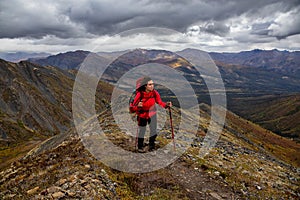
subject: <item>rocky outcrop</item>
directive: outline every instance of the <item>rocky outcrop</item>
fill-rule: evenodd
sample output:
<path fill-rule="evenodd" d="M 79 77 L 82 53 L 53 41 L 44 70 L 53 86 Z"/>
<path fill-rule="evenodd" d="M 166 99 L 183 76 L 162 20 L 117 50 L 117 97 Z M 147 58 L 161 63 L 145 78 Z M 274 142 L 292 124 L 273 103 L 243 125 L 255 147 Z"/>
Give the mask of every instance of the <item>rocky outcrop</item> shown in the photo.
<path fill-rule="evenodd" d="M 74 137 L 70 137 L 55 148 L 42 154 L 28 156 L 25 158 L 17 161 L 12 164 L 11 167 L 5 170 L 0 173 L 0 184 L 1 186 L 0 199 L 28 199 L 72 199 L 83 198 L 83 199 L 95 197 L 101 199 L 117 199 L 116 188 L 117 184 L 111 180 L 107 174 L 104 166 L 100 164 L 88 154 L 80 144 L 79 140 Z"/>

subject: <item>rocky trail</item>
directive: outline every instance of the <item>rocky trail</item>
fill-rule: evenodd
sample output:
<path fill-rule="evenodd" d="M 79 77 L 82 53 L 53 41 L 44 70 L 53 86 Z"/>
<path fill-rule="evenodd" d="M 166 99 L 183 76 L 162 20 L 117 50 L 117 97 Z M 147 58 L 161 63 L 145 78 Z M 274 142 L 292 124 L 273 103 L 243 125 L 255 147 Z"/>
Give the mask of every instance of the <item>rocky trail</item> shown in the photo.
<path fill-rule="evenodd" d="M 205 173 L 204 169 L 194 167 L 181 159 L 172 164 L 166 168 L 153 172 L 141 174 L 130 174 L 110 169 L 105 166 L 100 162 L 92 157 L 85 149 L 78 138 L 72 137 L 54 149 L 46 152 L 40 155 L 33 155 L 15 162 L 8 168 L 0 173 L 1 190 L 0 195 L 1 199 L 77 199 L 82 198 L 105 199 L 117 199 L 128 198 L 129 193 L 132 199 L 138 199 L 150 197 L 162 197 L 168 199 L 226 199 L 230 198 L 235 199 L 239 199 L 239 194 L 235 194 L 231 187 L 226 184 L 220 177 L 212 177 Z"/>
<path fill-rule="evenodd" d="M 163 168 L 148 173 L 131 173 L 119 171 L 105 165 L 87 150 L 74 128 L 65 134 L 55 136 L 33 150 L 25 157 L 13 162 L 10 167 L 3 169 L 0 173 L 0 199 L 6 199 L 214 199 L 218 200 L 223 199 L 299 199 L 300 195 L 299 185 L 300 177 L 298 168 L 273 158 L 244 138 L 238 137 L 228 129 L 224 129 L 217 144 L 208 155 L 203 158 L 198 156 L 205 134 L 206 121 L 201 121 L 201 127 L 189 149 L 171 164 Z M 112 122 L 108 113 L 103 113 L 97 118 L 82 125 L 87 135 L 92 134 L 94 127 L 93 123 L 100 123 L 103 127 L 107 127 L 105 134 L 113 144 L 135 154 L 135 138 L 122 133 Z M 167 124 L 165 129 L 161 130 L 156 147 L 158 151 L 168 143 L 172 142 Z M 164 162 L 163 159 L 157 162 Z M 176 115 L 174 121 L 176 125 Z"/>

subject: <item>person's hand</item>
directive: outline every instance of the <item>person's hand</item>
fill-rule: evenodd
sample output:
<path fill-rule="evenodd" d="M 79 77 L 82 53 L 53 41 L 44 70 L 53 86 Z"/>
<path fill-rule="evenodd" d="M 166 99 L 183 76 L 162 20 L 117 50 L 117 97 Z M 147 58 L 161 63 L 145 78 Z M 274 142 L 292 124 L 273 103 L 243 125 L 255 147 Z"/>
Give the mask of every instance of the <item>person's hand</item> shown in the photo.
<path fill-rule="evenodd" d="M 143 102 L 139 102 L 137 106 L 139 107 L 143 107 Z"/>
<path fill-rule="evenodd" d="M 167 107 L 172 107 L 172 102 L 168 102 L 166 103 Z"/>

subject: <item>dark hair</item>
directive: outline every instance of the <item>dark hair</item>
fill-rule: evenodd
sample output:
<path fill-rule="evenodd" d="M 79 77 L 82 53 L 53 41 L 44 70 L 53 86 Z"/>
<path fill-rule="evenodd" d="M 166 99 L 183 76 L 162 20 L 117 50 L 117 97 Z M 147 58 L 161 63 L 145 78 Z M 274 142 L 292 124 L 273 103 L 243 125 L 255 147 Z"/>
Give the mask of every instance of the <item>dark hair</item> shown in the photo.
<path fill-rule="evenodd" d="M 145 91 L 146 89 L 146 87 L 149 81 L 152 80 L 149 76 L 145 76 L 141 82 L 141 85 L 138 90 L 141 91 Z"/>

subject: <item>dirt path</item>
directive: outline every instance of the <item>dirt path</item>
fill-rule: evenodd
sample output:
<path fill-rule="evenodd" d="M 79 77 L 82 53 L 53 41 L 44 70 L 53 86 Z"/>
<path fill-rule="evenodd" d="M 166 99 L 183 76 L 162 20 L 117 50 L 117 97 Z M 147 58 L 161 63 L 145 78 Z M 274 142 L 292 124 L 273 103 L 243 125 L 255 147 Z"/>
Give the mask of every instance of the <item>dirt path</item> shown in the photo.
<path fill-rule="evenodd" d="M 180 159 L 175 162 L 169 166 L 163 169 L 154 172 L 143 174 L 137 175 L 131 186 L 135 193 L 142 196 L 147 196 L 151 194 L 157 188 L 169 190 L 171 191 L 174 190 L 174 199 L 183 198 L 193 199 L 197 200 L 202 199 L 210 199 L 214 200 L 229 199 L 242 199 L 239 195 L 234 192 L 220 177 L 213 178 L 206 172 L 202 169 L 195 168 Z M 180 193 L 180 196 L 176 195 L 176 191 Z"/>
<path fill-rule="evenodd" d="M 195 168 L 186 164 L 186 163 L 181 161 L 177 161 L 170 166 L 170 171 L 172 171 L 174 175 L 174 179 L 186 190 L 187 197 L 191 199 L 237 199 L 238 196 L 232 190 L 219 176 L 213 178 L 210 176 L 200 168 Z"/>

